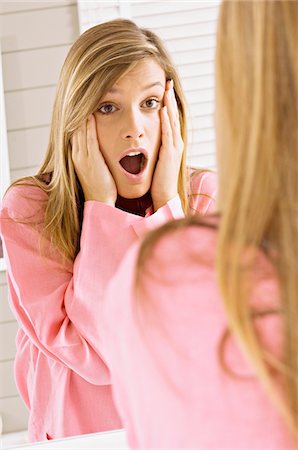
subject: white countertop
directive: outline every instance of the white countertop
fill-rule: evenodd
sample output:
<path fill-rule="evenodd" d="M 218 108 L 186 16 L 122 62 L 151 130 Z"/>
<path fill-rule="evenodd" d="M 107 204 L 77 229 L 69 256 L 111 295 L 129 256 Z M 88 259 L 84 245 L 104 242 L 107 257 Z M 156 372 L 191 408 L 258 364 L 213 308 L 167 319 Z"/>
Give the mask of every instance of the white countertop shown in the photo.
<path fill-rule="evenodd" d="M 27 444 L 19 446 L 9 447 L 5 447 L 8 449 L 28 450 L 53 449 L 58 450 L 67 448 L 73 450 L 81 449 L 100 450 L 100 449 L 107 450 L 111 449 L 114 450 L 129 450 L 126 440 L 126 435 L 124 430 L 117 430 L 113 431 L 82 435 L 80 436 L 41 442 L 37 442 L 33 444 Z"/>

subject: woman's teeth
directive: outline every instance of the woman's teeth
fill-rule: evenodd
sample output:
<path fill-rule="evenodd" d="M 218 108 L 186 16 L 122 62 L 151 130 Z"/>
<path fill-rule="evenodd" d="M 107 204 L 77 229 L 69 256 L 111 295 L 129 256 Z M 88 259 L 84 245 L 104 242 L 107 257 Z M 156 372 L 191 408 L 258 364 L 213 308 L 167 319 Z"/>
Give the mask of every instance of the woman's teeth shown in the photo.
<path fill-rule="evenodd" d="M 136 156 L 141 154 L 141 152 L 130 152 L 130 154 L 129 152 L 127 156 Z"/>

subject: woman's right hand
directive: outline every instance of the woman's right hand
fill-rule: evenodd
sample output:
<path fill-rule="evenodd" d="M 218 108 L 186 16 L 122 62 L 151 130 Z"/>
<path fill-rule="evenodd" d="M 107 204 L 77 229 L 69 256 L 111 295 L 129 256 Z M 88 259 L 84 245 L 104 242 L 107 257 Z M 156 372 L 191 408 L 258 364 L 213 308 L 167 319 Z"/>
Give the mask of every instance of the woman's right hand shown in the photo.
<path fill-rule="evenodd" d="M 111 173 L 100 150 L 97 137 L 96 124 L 94 116 L 90 115 L 88 119 L 83 123 L 73 135 L 72 144 L 72 157 L 75 169 L 84 193 L 85 200 L 96 200 L 114 206 L 117 198 L 117 188 Z"/>

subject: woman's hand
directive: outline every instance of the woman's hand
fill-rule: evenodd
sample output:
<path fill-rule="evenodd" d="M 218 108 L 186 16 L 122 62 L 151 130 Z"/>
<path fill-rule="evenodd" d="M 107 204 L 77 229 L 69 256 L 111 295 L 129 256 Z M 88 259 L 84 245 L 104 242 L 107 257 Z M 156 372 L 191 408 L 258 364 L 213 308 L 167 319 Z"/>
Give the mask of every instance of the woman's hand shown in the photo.
<path fill-rule="evenodd" d="M 168 201 L 176 196 L 178 192 L 178 179 L 183 151 L 184 145 L 181 135 L 180 123 L 177 103 L 175 97 L 172 80 L 167 81 L 167 89 L 164 96 L 164 106 L 161 110 L 161 119 L 162 141 L 158 159 L 153 178 L 151 189 L 151 194 L 153 201 L 154 211 L 165 205 Z"/>
<path fill-rule="evenodd" d="M 74 134 L 72 142 L 72 157 L 76 172 L 84 193 L 85 200 L 96 200 L 114 206 L 117 198 L 117 190 L 116 185 L 107 165 L 99 148 L 96 129 L 96 124 L 94 116 L 90 115 L 87 121 L 82 124 Z"/>

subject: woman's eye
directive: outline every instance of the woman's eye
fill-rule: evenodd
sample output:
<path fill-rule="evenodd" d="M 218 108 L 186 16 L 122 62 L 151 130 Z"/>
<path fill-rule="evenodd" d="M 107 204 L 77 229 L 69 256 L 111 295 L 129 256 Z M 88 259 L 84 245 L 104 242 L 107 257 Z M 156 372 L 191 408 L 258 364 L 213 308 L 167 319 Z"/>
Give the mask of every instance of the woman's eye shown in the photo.
<path fill-rule="evenodd" d="M 106 105 L 102 105 L 98 110 L 100 113 L 104 114 L 108 114 L 113 113 L 116 109 L 114 105 L 110 104 L 104 104 Z"/>
<path fill-rule="evenodd" d="M 154 98 L 153 98 L 146 100 L 144 103 L 146 107 L 146 108 L 150 109 L 154 109 L 158 107 L 160 103 L 160 101 Z"/>

